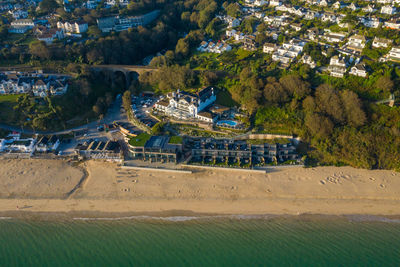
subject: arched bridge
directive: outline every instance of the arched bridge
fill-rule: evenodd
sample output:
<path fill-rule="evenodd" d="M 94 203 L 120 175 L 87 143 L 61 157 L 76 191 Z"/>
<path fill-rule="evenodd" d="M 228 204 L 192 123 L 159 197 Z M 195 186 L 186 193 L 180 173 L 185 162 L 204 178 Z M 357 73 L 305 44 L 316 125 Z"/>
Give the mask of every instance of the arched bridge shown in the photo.
<path fill-rule="evenodd" d="M 141 75 L 145 73 L 158 71 L 158 69 L 153 67 L 136 65 L 94 65 L 90 67 L 94 71 L 99 72 L 103 72 L 103 74 L 112 82 L 110 83 L 114 83 L 116 78 L 121 75 L 124 77 L 125 83 L 125 89 L 128 89 L 132 82 L 133 81 L 138 79 L 139 75 Z"/>

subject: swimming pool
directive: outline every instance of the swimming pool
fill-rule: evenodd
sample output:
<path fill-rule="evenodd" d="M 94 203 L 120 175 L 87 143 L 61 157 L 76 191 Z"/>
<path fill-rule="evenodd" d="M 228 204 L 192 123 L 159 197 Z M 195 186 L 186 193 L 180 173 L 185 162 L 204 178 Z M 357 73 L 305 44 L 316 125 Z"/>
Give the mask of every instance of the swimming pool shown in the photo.
<path fill-rule="evenodd" d="M 230 120 L 220 120 L 222 121 L 218 121 L 217 124 L 217 125 L 221 126 L 220 125 L 222 126 L 223 125 L 233 126 L 231 127 L 237 126 L 237 122 Z"/>

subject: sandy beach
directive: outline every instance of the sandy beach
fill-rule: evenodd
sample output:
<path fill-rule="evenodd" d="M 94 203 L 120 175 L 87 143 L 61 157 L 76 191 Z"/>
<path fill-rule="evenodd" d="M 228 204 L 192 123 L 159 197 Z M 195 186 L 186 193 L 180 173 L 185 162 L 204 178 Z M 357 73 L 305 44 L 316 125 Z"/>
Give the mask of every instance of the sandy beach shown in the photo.
<path fill-rule="evenodd" d="M 196 213 L 211 214 L 323 214 L 335 215 L 356 214 L 381 215 L 400 215 L 400 174 L 392 171 L 355 169 L 350 167 L 327 167 L 307 168 L 297 167 L 271 170 L 264 174 L 260 173 L 226 170 L 204 170 L 194 169 L 192 174 L 173 173 L 152 171 L 122 169 L 114 163 L 88 161 L 76 166 L 61 160 L 32 160 L 15 159 L 11 160 L 0 160 L 0 216 L 23 216 L 27 214 L 54 213 L 75 216 L 117 216 L 133 214 L 169 214 L 180 215 Z"/>

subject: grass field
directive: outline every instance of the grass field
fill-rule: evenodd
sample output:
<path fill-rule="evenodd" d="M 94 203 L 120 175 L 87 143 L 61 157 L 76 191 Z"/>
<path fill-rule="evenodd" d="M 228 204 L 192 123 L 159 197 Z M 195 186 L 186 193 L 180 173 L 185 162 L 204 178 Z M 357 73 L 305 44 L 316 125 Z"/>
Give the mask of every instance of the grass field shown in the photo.
<path fill-rule="evenodd" d="M 3 123 L 12 124 L 10 125 L 15 125 L 18 123 L 13 122 L 13 118 L 14 110 L 13 108 L 17 100 L 17 98 L 21 95 L 0 95 L 0 122 Z"/>
<path fill-rule="evenodd" d="M 238 106 L 238 103 L 237 103 L 233 100 L 229 91 L 225 90 L 219 90 L 217 96 L 217 98 L 216 103 L 223 106 L 229 107 Z"/>

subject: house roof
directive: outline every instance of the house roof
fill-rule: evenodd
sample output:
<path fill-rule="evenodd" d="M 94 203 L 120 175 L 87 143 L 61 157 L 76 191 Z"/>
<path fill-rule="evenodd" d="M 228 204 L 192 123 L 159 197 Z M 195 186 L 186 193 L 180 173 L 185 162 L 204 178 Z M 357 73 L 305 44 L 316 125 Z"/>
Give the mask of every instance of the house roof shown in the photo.
<path fill-rule="evenodd" d="M 383 38 L 375 37 L 374 40 L 374 42 L 377 42 L 389 44 L 392 43 L 392 40 Z"/>
<path fill-rule="evenodd" d="M 198 116 L 205 117 L 211 119 L 213 119 L 213 117 L 212 113 L 205 111 L 201 111 L 203 112 L 199 112 L 198 115 Z"/>
<path fill-rule="evenodd" d="M 214 92 L 214 91 L 215 88 L 211 86 L 208 87 L 207 87 L 198 92 L 197 94 L 201 101 L 203 101 L 209 98 Z"/>
<path fill-rule="evenodd" d="M 357 70 L 366 71 L 365 65 L 361 63 L 357 64 L 353 67 L 356 68 Z"/>
<path fill-rule="evenodd" d="M 349 38 L 354 39 L 358 39 L 363 41 L 367 40 L 364 38 L 366 37 L 358 34 L 355 34 L 357 35 L 353 35 L 353 36 Z"/>

